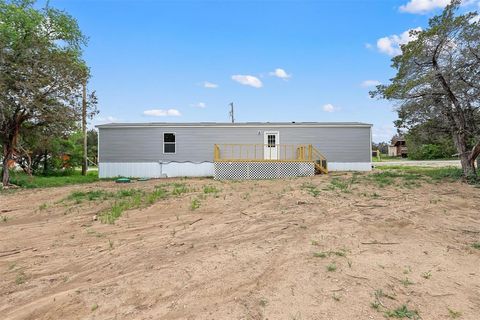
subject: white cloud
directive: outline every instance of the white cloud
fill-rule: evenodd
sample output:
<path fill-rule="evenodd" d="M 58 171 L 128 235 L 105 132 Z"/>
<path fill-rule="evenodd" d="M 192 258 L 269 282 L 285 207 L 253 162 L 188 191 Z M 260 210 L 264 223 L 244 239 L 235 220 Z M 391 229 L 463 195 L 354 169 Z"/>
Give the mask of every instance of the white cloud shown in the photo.
<path fill-rule="evenodd" d="M 261 80 L 254 76 L 248 75 L 232 75 L 231 79 L 243 85 L 251 86 L 257 88 L 261 88 L 263 85 L 261 81 Z"/>
<path fill-rule="evenodd" d="M 407 4 L 400 6 L 399 10 L 402 12 L 412 13 L 417 14 L 423 14 L 436 9 L 443 8 L 448 5 L 451 1 L 449 0 L 410 0 Z"/>
<path fill-rule="evenodd" d="M 202 102 L 199 102 L 195 104 L 190 105 L 193 107 L 200 108 L 202 109 L 207 107 L 206 103 Z"/>
<path fill-rule="evenodd" d="M 213 89 L 220 87 L 218 86 L 219 85 L 211 82 L 210 82 L 206 81 L 202 83 L 202 85 L 204 88 Z"/>
<path fill-rule="evenodd" d="M 284 69 L 278 68 L 271 72 L 270 71 L 269 75 L 277 77 L 285 80 L 291 77 L 291 75 L 287 73 Z"/>
<path fill-rule="evenodd" d="M 161 117 L 172 116 L 181 116 L 181 113 L 176 109 L 150 109 L 152 110 L 147 110 L 143 112 L 144 115 L 149 116 Z"/>
<path fill-rule="evenodd" d="M 377 80 L 366 80 L 361 83 L 361 86 L 365 88 L 372 87 L 376 86 L 381 84 L 381 82 Z"/>
<path fill-rule="evenodd" d="M 365 48 L 370 49 L 374 48 L 373 47 L 373 45 L 369 43 L 365 43 Z"/>
<path fill-rule="evenodd" d="M 399 35 L 392 35 L 378 39 L 377 42 L 377 47 L 380 52 L 385 53 L 391 56 L 395 56 L 401 54 L 401 50 L 400 46 L 409 42 L 417 38 L 409 33 L 412 31 L 421 31 L 423 28 L 417 27 L 417 28 L 408 30 Z"/>
<path fill-rule="evenodd" d="M 377 143 L 382 142 L 389 142 L 394 135 L 396 134 L 396 130 L 394 126 L 391 124 L 387 124 L 389 125 L 382 125 L 378 126 L 374 125 L 373 127 L 372 134 L 372 140 Z"/>
<path fill-rule="evenodd" d="M 325 104 L 325 106 L 324 104 L 322 108 L 323 110 L 323 111 L 331 113 L 339 110 L 331 104 Z"/>
<path fill-rule="evenodd" d="M 405 12 L 415 14 L 424 14 L 434 10 L 446 7 L 447 5 L 451 3 L 451 0 L 410 0 L 407 4 L 400 6 L 399 9 L 401 12 Z M 461 4 L 463 6 L 468 6 L 477 3 L 480 7 L 480 2 L 477 0 L 463 0 Z"/>

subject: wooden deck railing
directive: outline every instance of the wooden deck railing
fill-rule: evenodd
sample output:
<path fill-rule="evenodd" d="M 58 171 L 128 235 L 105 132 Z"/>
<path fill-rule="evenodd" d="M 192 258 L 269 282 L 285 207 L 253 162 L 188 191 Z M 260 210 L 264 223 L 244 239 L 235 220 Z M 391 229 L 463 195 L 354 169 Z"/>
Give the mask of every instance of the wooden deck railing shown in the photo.
<path fill-rule="evenodd" d="M 292 144 L 276 144 L 275 146 L 264 144 L 214 144 L 214 162 L 247 162 L 251 161 L 260 162 L 295 162 L 299 161 L 314 162 L 317 170 L 323 173 L 327 173 L 327 160 L 312 144 L 302 144 L 298 145 Z"/>

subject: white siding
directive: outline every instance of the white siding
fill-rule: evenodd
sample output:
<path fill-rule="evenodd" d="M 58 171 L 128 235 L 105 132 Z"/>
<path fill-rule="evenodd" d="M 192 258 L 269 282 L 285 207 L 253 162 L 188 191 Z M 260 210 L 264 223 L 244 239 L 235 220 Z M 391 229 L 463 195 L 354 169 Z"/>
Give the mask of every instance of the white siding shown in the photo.
<path fill-rule="evenodd" d="M 174 162 L 167 163 L 151 162 L 144 162 L 140 163 L 132 162 L 128 163 L 122 162 L 101 162 L 99 165 L 99 177 L 102 178 L 125 177 L 150 178 L 173 177 L 181 177 L 185 176 L 194 177 L 198 177 L 213 176 L 214 172 L 214 168 L 213 163 L 208 162 L 200 163 L 192 163 L 186 162 L 182 163 Z"/>
<path fill-rule="evenodd" d="M 205 177 L 214 176 L 214 164 L 211 162 L 196 163 L 186 162 L 173 162 L 167 163 L 151 162 L 135 163 L 103 162 L 99 164 L 99 178 L 129 177 L 145 178 L 180 177 Z M 371 171 L 371 162 L 363 162 L 346 163 L 332 162 L 328 164 L 328 171 Z"/>
<path fill-rule="evenodd" d="M 329 172 L 330 171 L 371 171 L 372 167 L 371 162 L 353 162 L 349 163 L 345 162 L 328 162 L 327 164 Z"/>

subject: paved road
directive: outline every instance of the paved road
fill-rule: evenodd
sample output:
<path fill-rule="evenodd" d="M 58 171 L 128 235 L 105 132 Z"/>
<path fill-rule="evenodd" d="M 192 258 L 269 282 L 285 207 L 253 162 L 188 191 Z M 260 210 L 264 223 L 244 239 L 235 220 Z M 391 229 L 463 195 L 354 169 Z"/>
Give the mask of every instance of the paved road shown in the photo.
<path fill-rule="evenodd" d="M 374 167 L 387 166 L 414 166 L 435 167 L 446 167 L 448 166 L 461 167 L 460 161 L 458 160 L 402 160 L 398 161 L 378 162 L 373 162 Z"/>

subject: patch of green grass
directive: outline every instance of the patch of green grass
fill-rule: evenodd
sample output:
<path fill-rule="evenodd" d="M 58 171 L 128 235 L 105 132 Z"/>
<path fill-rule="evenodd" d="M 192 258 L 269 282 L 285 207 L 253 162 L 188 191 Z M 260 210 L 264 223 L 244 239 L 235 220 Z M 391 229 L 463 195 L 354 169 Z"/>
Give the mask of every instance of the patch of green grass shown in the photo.
<path fill-rule="evenodd" d="M 420 275 L 425 279 L 430 279 L 432 275 L 431 271 L 427 271 L 429 272 L 425 272 Z"/>
<path fill-rule="evenodd" d="M 415 180 L 419 180 L 423 179 L 428 182 L 449 181 L 451 182 L 461 180 L 463 176 L 463 172 L 460 168 L 452 167 L 432 167 L 410 166 L 381 166 L 376 168 L 381 171 L 387 172 L 391 175 L 395 175 L 410 181 Z M 428 180 L 424 179 L 428 177 Z"/>
<path fill-rule="evenodd" d="M 0 215 L 0 219 L 3 223 L 7 223 L 9 218 L 7 217 L 9 216 L 3 215 L 1 217 Z"/>
<path fill-rule="evenodd" d="M 395 182 L 395 178 L 398 178 L 402 176 L 402 175 L 396 172 L 392 171 L 386 171 L 384 172 L 376 172 L 368 176 L 367 180 L 368 179 L 372 181 L 382 188 L 386 186 L 391 185 Z"/>
<path fill-rule="evenodd" d="M 101 222 L 106 223 L 113 224 L 125 211 L 151 205 L 160 199 L 165 199 L 168 195 L 168 191 L 161 187 L 156 187 L 153 191 L 149 192 L 142 191 L 137 189 L 129 189 L 121 190 L 112 197 L 117 200 L 112 204 L 110 208 L 99 214 Z"/>
<path fill-rule="evenodd" d="M 22 271 L 18 273 L 16 277 L 15 282 L 18 285 L 20 285 L 26 282 L 27 278 L 27 277 L 23 271 Z"/>
<path fill-rule="evenodd" d="M 471 246 L 476 249 L 479 249 L 480 251 L 480 242 L 476 242 L 471 245 Z"/>
<path fill-rule="evenodd" d="M 48 204 L 46 203 L 44 203 L 39 206 L 39 210 L 41 211 L 45 210 L 48 206 Z"/>
<path fill-rule="evenodd" d="M 92 312 L 98 309 L 99 305 L 98 307 L 98 304 L 95 303 L 91 308 L 91 310 Z"/>
<path fill-rule="evenodd" d="M 346 251 L 345 249 L 341 249 L 339 250 L 333 250 L 321 252 L 316 252 L 312 255 L 315 257 L 324 258 L 329 257 L 333 255 L 341 257 L 346 257 Z"/>
<path fill-rule="evenodd" d="M 412 272 L 412 270 L 410 266 L 408 266 L 403 270 L 403 274 L 408 274 Z"/>
<path fill-rule="evenodd" d="M 404 279 L 400 280 L 400 281 L 404 286 L 408 286 L 414 284 L 414 282 L 410 281 L 407 277 Z"/>
<path fill-rule="evenodd" d="M 340 296 L 335 293 L 333 293 L 332 296 L 333 299 L 338 302 L 339 301 L 341 300 L 341 296 Z"/>
<path fill-rule="evenodd" d="M 150 205 L 161 199 L 163 199 L 167 198 L 168 194 L 168 192 L 166 189 L 160 188 L 155 188 L 155 190 L 147 194 L 146 201 Z M 141 205 L 139 203 L 135 205 L 137 206 Z M 137 194 L 136 196 L 138 197 L 139 195 Z"/>
<path fill-rule="evenodd" d="M 203 192 L 206 194 L 216 194 L 220 192 L 220 190 L 214 186 L 207 185 L 203 187 Z"/>
<path fill-rule="evenodd" d="M 200 200 L 196 198 L 192 200 L 190 207 L 191 210 L 193 211 L 199 208 L 200 206 Z"/>
<path fill-rule="evenodd" d="M 458 311 L 453 310 L 449 308 L 447 308 L 449 313 L 449 317 L 452 319 L 456 319 L 461 317 L 462 315 L 462 313 Z"/>
<path fill-rule="evenodd" d="M 343 192 L 348 192 L 349 184 L 349 182 L 343 179 L 336 177 L 335 177 L 331 179 L 329 189 L 334 190 L 338 189 L 339 190 Z"/>
<path fill-rule="evenodd" d="M 346 257 L 346 252 L 344 250 L 341 250 L 337 251 L 331 251 L 331 253 L 337 256 L 342 257 Z"/>
<path fill-rule="evenodd" d="M 268 305 L 268 300 L 267 300 L 263 298 L 261 300 L 260 298 L 259 304 L 260 306 L 265 307 Z"/>
<path fill-rule="evenodd" d="M 171 192 L 172 195 L 178 196 L 189 192 L 189 190 L 185 184 L 183 183 L 174 183 L 173 185 L 173 189 Z"/>
<path fill-rule="evenodd" d="M 337 266 L 336 263 L 332 263 L 328 265 L 327 266 L 327 271 L 332 272 L 336 271 L 337 270 Z"/>
<path fill-rule="evenodd" d="M 314 258 L 315 257 L 321 258 L 325 258 L 329 255 L 325 252 L 317 252 L 313 253 Z"/>
<path fill-rule="evenodd" d="M 74 170 L 71 174 L 62 176 L 30 176 L 22 172 L 11 172 L 11 178 L 10 180 L 12 184 L 25 188 L 39 188 L 56 187 L 75 184 L 91 183 L 99 180 L 98 175 L 98 171 L 89 171 L 86 176 L 82 176 L 80 172 Z"/>
<path fill-rule="evenodd" d="M 316 197 L 320 194 L 320 190 L 318 190 L 317 186 L 316 186 L 311 183 L 304 183 L 301 185 L 301 189 L 305 190 L 310 194 L 315 197 Z"/>
<path fill-rule="evenodd" d="M 75 201 L 73 202 L 80 203 L 87 200 L 90 201 L 101 200 L 105 200 L 114 196 L 114 194 L 100 189 L 101 190 L 81 191 L 75 191 L 71 192 L 69 196 L 67 196 L 66 200 Z"/>
<path fill-rule="evenodd" d="M 111 207 L 100 215 L 100 220 L 104 223 L 113 224 L 123 213 L 125 211 L 133 208 L 133 204 L 128 201 L 116 201 Z"/>
<path fill-rule="evenodd" d="M 419 319 L 419 315 L 417 311 L 415 310 L 411 310 L 405 305 L 403 305 L 393 310 L 389 310 L 385 311 L 385 316 L 392 318 L 397 318 L 401 319 L 402 318 L 415 319 Z"/>

